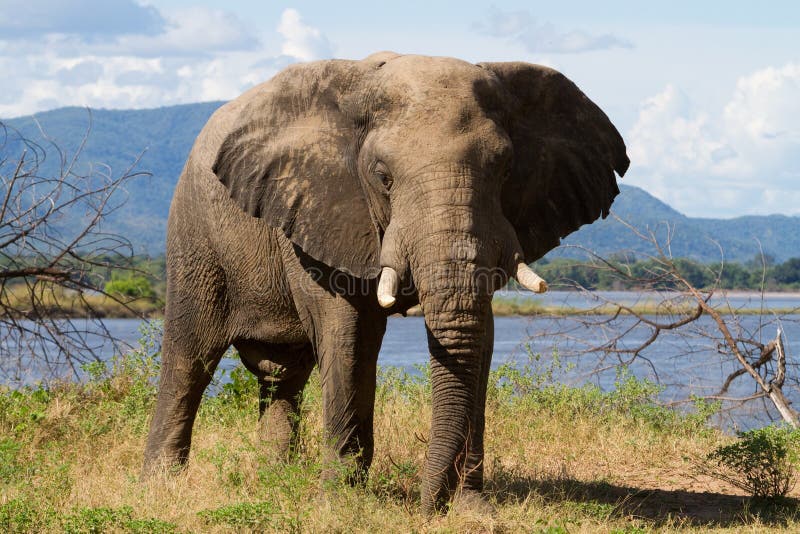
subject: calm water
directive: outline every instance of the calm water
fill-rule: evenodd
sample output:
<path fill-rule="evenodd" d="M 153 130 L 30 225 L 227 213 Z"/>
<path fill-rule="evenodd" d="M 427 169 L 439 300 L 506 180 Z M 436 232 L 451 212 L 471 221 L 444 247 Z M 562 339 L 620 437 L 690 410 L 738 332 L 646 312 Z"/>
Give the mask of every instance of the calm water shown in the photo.
<path fill-rule="evenodd" d="M 608 316 L 582 317 L 500 317 L 495 319 L 495 332 L 493 368 L 508 361 L 518 365 L 531 363 L 530 355 L 542 355 L 530 365 L 541 370 L 552 369 L 556 381 L 573 385 L 592 382 L 608 390 L 617 379 L 618 366 L 628 356 L 620 357 L 606 351 L 590 350 L 609 342 L 618 332 L 628 332 L 617 348 L 634 348 L 651 336 L 651 330 L 630 317 L 621 317 L 614 321 Z M 679 401 L 693 395 L 713 394 L 718 390 L 725 377 L 736 368 L 729 357 L 718 350 L 718 335 L 711 320 L 704 317 L 689 329 L 683 329 L 681 335 L 664 331 L 655 343 L 646 348 L 629 366 L 631 374 L 656 381 L 665 387 L 661 397 L 664 402 Z M 763 308 L 766 313 L 759 315 L 739 315 L 734 335 L 754 337 L 765 343 L 774 338 L 779 325 L 782 329 L 790 364 L 789 377 L 799 376 L 793 355 L 800 349 L 800 295 L 775 294 L 766 296 L 762 304 L 760 295 L 735 294 L 726 296 L 732 309 Z M 391 317 L 379 357 L 379 365 L 400 367 L 413 371 L 415 365 L 425 365 L 428 361 L 427 344 L 423 317 Z M 596 292 L 591 294 L 550 292 L 542 296 L 525 293 L 506 293 L 501 296 L 523 299 L 535 298 L 547 305 L 562 305 L 577 308 L 590 308 L 606 300 L 629 304 L 653 302 L 655 297 L 631 292 Z M 140 336 L 138 320 L 115 319 L 104 322 L 113 335 L 134 345 Z M 718 424 L 747 427 L 766 422 L 763 410 L 751 404 L 759 413 L 754 417 L 748 410 L 735 410 Z M 744 397 L 756 392 L 751 379 L 743 377 L 736 381 L 726 394 L 731 397 Z M 800 392 L 796 384 L 787 382 L 783 390 L 791 400 L 800 401 Z M 238 362 L 226 358 L 219 367 L 228 371 Z M 779 317 L 771 315 L 769 310 L 799 310 Z M 37 378 L 35 371 L 22 378 L 25 383 Z M 671 322 L 668 317 L 651 317 L 655 322 Z M 111 357 L 114 351 L 109 347 L 106 356 Z M 560 355 L 554 362 L 553 353 Z"/>

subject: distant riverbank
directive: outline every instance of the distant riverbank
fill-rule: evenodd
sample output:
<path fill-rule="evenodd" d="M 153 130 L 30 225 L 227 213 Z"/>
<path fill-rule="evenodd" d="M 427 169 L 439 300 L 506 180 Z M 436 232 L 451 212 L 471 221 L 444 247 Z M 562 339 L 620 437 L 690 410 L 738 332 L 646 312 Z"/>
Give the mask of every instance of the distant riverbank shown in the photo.
<path fill-rule="evenodd" d="M 672 292 L 603 291 L 553 291 L 540 295 L 520 290 L 502 290 L 495 294 L 492 304 L 494 315 L 499 317 L 512 316 L 548 316 L 625 314 L 631 313 L 648 315 L 689 312 L 695 308 L 694 303 Z M 39 316 L 54 318 L 85 318 L 90 316 L 113 319 L 135 318 L 140 317 L 151 319 L 163 318 L 164 302 L 161 298 L 117 299 L 103 295 L 51 293 L 37 296 L 36 307 L 30 304 L 30 297 L 14 292 L 2 297 L 7 301 L 12 298 L 16 309 L 20 310 L 20 317 L 31 318 Z M 800 292 L 762 292 L 735 290 L 721 290 L 715 293 L 712 303 L 716 303 L 720 313 L 747 315 L 760 314 L 768 310 L 771 314 L 783 315 L 798 312 L 800 308 Z M 412 316 L 422 316 L 420 307 L 416 306 L 407 313 Z"/>
<path fill-rule="evenodd" d="M 599 291 L 551 291 L 541 295 L 519 290 L 502 290 L 495 294 L 492 304 L 494 315 L 498 317 L 517 316 L 554 316 L 631 314 L 652 315 L 670 313 L 685 313 L 693 311 L 697 305 L 690 299 L 681 298 L 679 293 L 675 292 Z M 715 293 L 712 304 L 716 304 L 719 312 L 723 314 L 756 315 L 769 311 L 770 314 L 781 315 L 797 313 L 800 308 L 800 292 L 764 292 L 721 290 Z M 410 309 L 408 315 L 417 316 L 422 315 L 420 306 Z"/>
<path fill-rule="evenodd" d="M 114 319 L 135 318 L 163 318 L 164 302 L 157 298 L 143 298 L 133 299 L 121 296 L 116 297 L 100 294 L 80 293 L 57 288 L 38 291 L 33 296 L 23 287 L 17 286 L 0 294 L 4 310 L 14 310 L 15 319 L 33 319 L 44 317 L 55 319 L 66 318 L 79 319 L 93 317 Z"/>

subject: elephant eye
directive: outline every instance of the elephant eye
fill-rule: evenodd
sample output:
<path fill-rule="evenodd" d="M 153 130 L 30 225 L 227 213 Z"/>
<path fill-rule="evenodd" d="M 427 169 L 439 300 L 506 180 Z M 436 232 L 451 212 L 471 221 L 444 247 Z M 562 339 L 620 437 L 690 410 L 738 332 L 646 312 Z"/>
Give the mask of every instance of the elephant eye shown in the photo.
<path fill-rule="evenodd" d="M 393 185 L 393 181 L 392 177 L 385 173 L 376 173 L 379 178 L 382 182 L 387 190 L 387 191 L 390 190 L 392 185 Z"/>
<path fill-rule="evenodd" d="M 376 177 L 382 182 L 387 191 L 389 191 L 393 184 L 393 179 L 385 165 L 380 161 L 375 167 L 373 172 Z"/>

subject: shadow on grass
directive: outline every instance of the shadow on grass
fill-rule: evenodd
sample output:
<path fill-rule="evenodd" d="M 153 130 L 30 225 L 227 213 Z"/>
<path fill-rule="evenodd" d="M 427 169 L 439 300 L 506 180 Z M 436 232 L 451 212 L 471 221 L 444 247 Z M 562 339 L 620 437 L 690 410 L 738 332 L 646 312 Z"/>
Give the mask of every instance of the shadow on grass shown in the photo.
<path fill-rule="evenodd" d="M 772 500 L 762 500 L 713 492 L 694 492 L 682 490 L 647 489 L 614 485 L 606 482 L 587 482 L 570 478 L 536 479 L 500 472 L 487 481 L 487 492 L 492 494 L 500 505 L 523 501 L 529 498 L 538 498 L 549 504 L 574 506 L 577 513 L 594 516 L 601 519 L 617 517 L 634 518 L 650 522 L 654 527 L 673 525 L 677 523 L 699 526 L 714 526 L 721 527 L 744 526 L 756 521 L 765 526 L 780 527 L 800 520 L 800 501 L 793 498 L 783 498 Z"/>

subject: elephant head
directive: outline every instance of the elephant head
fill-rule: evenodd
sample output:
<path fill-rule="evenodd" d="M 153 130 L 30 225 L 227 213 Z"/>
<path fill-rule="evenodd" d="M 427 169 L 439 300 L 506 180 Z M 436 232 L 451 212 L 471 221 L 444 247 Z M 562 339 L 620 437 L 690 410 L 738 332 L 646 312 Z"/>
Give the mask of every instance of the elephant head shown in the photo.
<path fill-rule="evenodd" d="M 484 63 L 476 65 L 453 59 L 379 53 L 361 61 L 332 60 L 292 66 L 255 90 L 233 131 L 227 135 L 216 158 L 213 170 L 243 210 L 279 229 L 308 256 L 353 276 L 380 280 L 381 305 L 400 312 L 410 301 L 393 298 L 398 286 L 410 288 L 422 307 L 428 334 L 432 368 L 433 414 L 422 506 L 429 509 L 452 492 L 459 482 L 480 490 L 484 403 L 492 340 L 491 294 L 517 272 L 526 285 L 534 285 L 533 273 L 519 267 L 540 258 L 573 231 L 607 213 L 618 190 L 615 174 L 623 175 L 629 164 L 622 138 L 604 113 L 561 73 L 528 63 Z"/>

